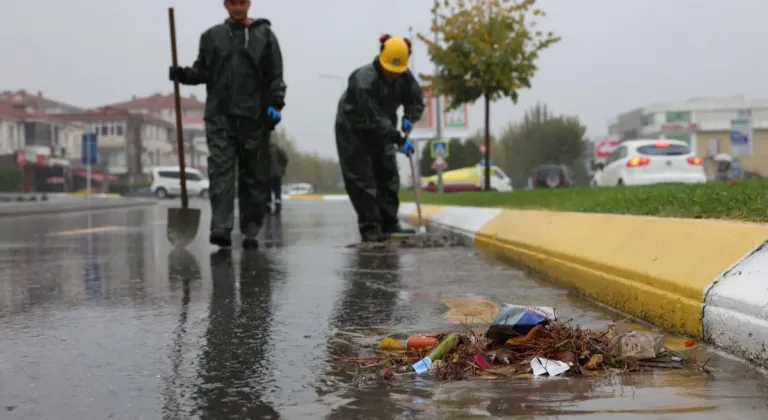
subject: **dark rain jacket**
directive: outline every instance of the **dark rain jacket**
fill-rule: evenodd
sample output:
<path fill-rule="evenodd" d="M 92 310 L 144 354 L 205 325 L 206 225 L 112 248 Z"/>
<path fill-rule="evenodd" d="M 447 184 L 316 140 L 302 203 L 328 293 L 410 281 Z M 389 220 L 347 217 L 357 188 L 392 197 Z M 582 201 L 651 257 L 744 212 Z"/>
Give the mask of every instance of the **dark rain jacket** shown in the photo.
<path fill-rule="evenodd" d="M 270 146 L 270 158 L 271 156 L 270 177 L 273 178 L 282 178 L 285 174 L 288 162 L 288 158 L 286 153 L 284 149 L 278 145 L 271 141 Z"/>
<path fill-rule="evenodd" d="M 377 57 L 372 63 L 360 67 L 350 75 L 347 88 L 339 102 L 336 123 L 349 130 L 357 137 L 383 143 L 384 147 L 391 142 L 398 142 L 401 137 L 398 129 L 397 110 L 402 104 L 404 108 L 404 116 L 415 122 L 420 119 L 425 107 L 422 89 L 412 72 L 408 71 L 402 76 L 390 81 L 385 78 Z"/>
<path fill-rule="evenodd" d="M 286 85 L 283 79 L 283 62 L 280 47 L 267 19 L 257 19 L 248 25 L 228 21 L 212 27 L 203 33 L 200 38 L 198 57 L 192 67 L 186 68 L 180 82 L 189 85 L 206 84 L 207 93 L 205 117 L 228 116 L 247 116 L 258 118 L 263 116 L 267 107 L 272 106 L 279 110 L 285 106 Z"/>

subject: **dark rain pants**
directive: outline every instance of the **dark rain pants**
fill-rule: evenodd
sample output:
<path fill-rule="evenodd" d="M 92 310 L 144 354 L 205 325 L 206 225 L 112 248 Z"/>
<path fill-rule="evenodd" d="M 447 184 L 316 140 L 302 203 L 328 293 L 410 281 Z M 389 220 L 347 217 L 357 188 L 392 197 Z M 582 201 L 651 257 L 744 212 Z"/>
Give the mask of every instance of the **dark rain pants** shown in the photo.
<path fill-rule="evenodd" d="M 256 237 L 261 229 L 270 198 L 269 173 L 270 156 L 268 145 L 270 132 L 257 120 L 249 117 L 227 116 L 205 118 L 207 142 L 209 151 L 208 168 L 210 183 L 210 200 L 212 211 L 210 230 L 212 234 L 229 235 L 233 229 L 236 168 L 239 205 L 240 230 L 246 237 Z"/>
<path fill-rule="evenodd" d="M 384 233 L 392 233 L 397 230 L 399 225 L 397 215 L 399 204 L 398 194 L 400 183 L 394 144 L 387 144 L 377 139 L 362 139 L 350 131 L 345 124 L 336 122 L 336 143 L 345 189 L 358 216 L 358 225 L 361 235 Z"/>

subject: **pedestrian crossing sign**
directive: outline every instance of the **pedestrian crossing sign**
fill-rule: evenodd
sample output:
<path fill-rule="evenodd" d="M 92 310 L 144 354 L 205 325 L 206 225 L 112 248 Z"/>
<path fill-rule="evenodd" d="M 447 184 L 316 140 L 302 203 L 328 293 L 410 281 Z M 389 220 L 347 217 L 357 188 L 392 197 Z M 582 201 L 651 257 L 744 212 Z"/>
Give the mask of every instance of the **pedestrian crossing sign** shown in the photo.
<path fill-rule="evenodd" d="M 449 151 L 448 142 L 441 140 L 432 140 L 430 149 L 431 153 L 431 157 L 434 159 L 440 156 L 444 158 L 449 158 Z"/>

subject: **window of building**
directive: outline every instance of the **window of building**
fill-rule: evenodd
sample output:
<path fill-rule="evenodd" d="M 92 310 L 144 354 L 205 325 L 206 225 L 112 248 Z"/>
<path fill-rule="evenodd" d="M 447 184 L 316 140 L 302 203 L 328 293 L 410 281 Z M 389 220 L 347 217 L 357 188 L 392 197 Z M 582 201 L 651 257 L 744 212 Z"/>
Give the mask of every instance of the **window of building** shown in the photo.
<path fill-rule="evenodd" d="M 109 125 L 105 124 L 102 124 L 100 127 L 100 133 L 98 133 L 102 136 L 108 136 L 109 134 Z"/>
<path fill-rule="evenodd" d="M 655 114 L 647 114 L 643 116 L 643 125 L 644 127 L 651 126 L 655 124 Z"/>
<path fill-rule="evenodd" d="M 115 135 L 118 136 L 123 136 L 125 135 L 124 130 L 124 123 L 120 122 L 115 124 Z"/>
<path fill-rule="evenodd" d="M 677 111 L 673 112 L 666 112 L 666 123 L 691 123 L 691 112 L 687 111 Z"/>

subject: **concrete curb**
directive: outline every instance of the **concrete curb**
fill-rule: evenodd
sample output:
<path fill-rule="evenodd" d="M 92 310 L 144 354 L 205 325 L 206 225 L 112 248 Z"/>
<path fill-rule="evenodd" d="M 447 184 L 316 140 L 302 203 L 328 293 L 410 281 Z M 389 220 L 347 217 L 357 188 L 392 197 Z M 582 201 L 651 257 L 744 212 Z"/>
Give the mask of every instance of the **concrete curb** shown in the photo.
<path fill-rule="evenodd" d="M 422 208 L 424 222 L 432 229 L 447 230 L 469 238 L 477 248 L 487 250 L 540 273 L 557 282 L 601 303 L 655 324 L 671 332 L 702 338 L 715 346 L 764 366 L 768 366 L 768 290 L 761 274 L 768 272 L 768 224 L 616 215 L 428 205 Z M 400 217 L 412 224 L 417 223 L 414 203 L 404 203 L 400 209 Z"/>
<path fill-rule="evenodd" d="M 155 200 L 119 198 L 94 198 L 91 202 L 87 199 L 74 201 L 58 202 L 24 202 L 0 204 L 0 217 L 16 217 L 36 215 L 44 215 L 105 210 L 154 206 L 159 203 Z"/>
<path fill-rule="evenodd" d="M 334 201 L 348 201 L 349 197 L 347 195 L 343 195 L 339 194 L 337 195 L 329 194 L 331 195 L 311 194 L 302 194 L 300 195 L 285 195 L 281 198 L 284 200 L 311 200 Z"/>

